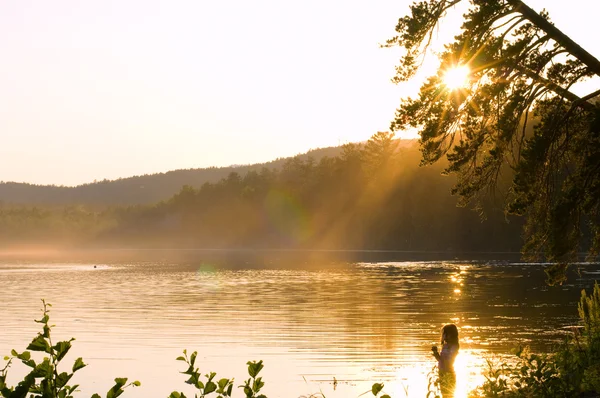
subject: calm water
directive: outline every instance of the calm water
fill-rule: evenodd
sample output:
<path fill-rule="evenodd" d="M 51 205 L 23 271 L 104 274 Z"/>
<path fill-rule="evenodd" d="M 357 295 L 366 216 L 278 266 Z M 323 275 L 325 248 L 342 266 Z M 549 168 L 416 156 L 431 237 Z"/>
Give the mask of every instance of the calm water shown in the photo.
<path fill-rule="evenodd" d="M 385 391 L 394 397 L 423 397 L 427 387 L 427 373 L 434 364 L 429 350 L 443 324 L 453 322 L 460 328 L 461 352 L 457 360 L 458 397 L 481 382 L 481 368 L 486 358 L 506 355 L 519 341 L 542 351 L 578 320 L 576 306 L 581 288 L 591 286 L 600 273 L 598 265 L 583 265 L 579 275 L 572 273 L 567 286 L 545 287 L 542 267 L 534 264 L 415 262 L 335 265 L 318 264 L 319 268 L 286 269 L 285 264 L 236 268 L 205 264 L 139 263 L 11 263 L 0 264 L 2 332 L 0 336 L 0 355 L 8 354 L 12 348 L 22 351 L 39 329 L 32 319 L 39 318 L 42 297 L 53 304 L 51 315 L 55 339 L 78 338 L 67 358 L 68 366 L 80 355 L 89 366 L 80 371 L 74 381 L 82 384 L 81 397 L 108 390 L 114 377 L 123 376 L 142 381 L 142 387 L 128 390 L 124 397 L 166 397 L 172 390 L 191 392 L 179 371 L 185 367 L 174 359 L 185 349 L 198 351 L 200 371 L 216 371 L 219 376 L 236 378 L 236 387 L 246 378 L 245 361 L 264 359 L 265 394 L 271 397 L 295 397 L 321 391 L 328 397 L 356 397 L 369 389 L 373 381 L 385 381 Z M 13 383 L 17 374 L 22 374 L 22 364 L 11 368 Z M 333 377 L 339 382 L 334 390 Z M 234 396 L 244 395 L 240 389 Z"/>

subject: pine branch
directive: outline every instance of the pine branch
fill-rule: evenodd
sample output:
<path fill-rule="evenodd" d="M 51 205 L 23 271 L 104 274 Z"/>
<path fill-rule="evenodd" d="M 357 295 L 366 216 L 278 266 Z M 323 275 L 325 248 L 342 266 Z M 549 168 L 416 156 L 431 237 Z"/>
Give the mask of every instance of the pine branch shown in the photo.
<path fill-rule="evenodd" d="M 580 46 L 569 37 L 557 28 L 551 23 L 520 0 L 506 0 L 512 6 L 515 11 L 520 13 L 532 23 L 544 31 L 554 40 L 576 58 L 588 66 L 589 69 L 597 75 L 600 76 L 600 61 Z"/>

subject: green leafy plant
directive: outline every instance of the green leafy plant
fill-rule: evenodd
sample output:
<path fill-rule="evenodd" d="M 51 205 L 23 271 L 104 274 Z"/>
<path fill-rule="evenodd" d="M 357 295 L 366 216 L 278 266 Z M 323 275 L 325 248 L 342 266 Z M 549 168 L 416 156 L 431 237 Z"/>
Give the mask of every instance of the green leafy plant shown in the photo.
<path fill-rule="evenodd" d="M 572 396 L 574 392 L 570 385 L 564 382 L 554 356 L 550 354 L 541 354 L 531 353 L 528 348 L 517 347 L 516 354 L 518 360 L 517 364 L 512 370 L 510 376 L 514 386 L 520 395 L 527 396 Z"/>
<path fill-rule="evenodd" d="M 76 359 L 69 371 L 59 371 L 59 367 L 63 370 L 63 360 L 72 346 L 73 339 L 53 343 L 51 332 L 54 325 L 51 325 L 49 316 L 51 304 L 42 299 L 43 307 L 43 315 L 41 319 L 34 321 L 42 325 L 42 332 L 35 337 L 23 352 L 11 351 L 11 355 L 4 358 L 6 364 L 0 372 L 0 397 L 7 398 L 73 398 L 73 393 L 77 391 L 78 383 L 72 386 L 68 384 L 76 372 L 86 366 L 81 357 Z M 9 387 L 6 383 L 7 372 L 14 360 L 19 360 L 31 369 L 15 387 Z M 135 381 L 127 384 L 127 378 L 116 378 L 114 386 L 106 393 L 106 398 L 115 398 L 121 395 L 126 387 L 133 386 L 140 386 L 140 381 Z M 31 353 L 36 352 L 46 354 L 41 361 L 36 362 Z M 94 394 L 91 398 L 100 398 L 99 394 Z"/>
<path fill-rule="evenodd" d="M 183 350 L 183 355 L 177 358 L 178 361 L 182 361 L 186 363 L 187 369 L 181 373 L 189 376 L 186 383 L 195 387 L 199 392 L 195 394 L 195 398 L 204 398 L 212 394 L 216 394 L 216 398 L 223 398 L 232 397 L 234 379 L 223 378 L 215 382 L 216 375 L 215 371 L 204 375 L 205 381 L 201 381 L 202 375 L 196 365 L 197 352 L 195 351 L 188 357 L 187 350 Z M 268 398 L 261 391 L 265 384 L 259 374 L 264 367 L 263 361 L 247 361 L 247 370 L 250 377 L 243 384 L 238 387 L 243 389 L 246 398 Z M 380 383 L 374 383 L 370 391 L 361 394 L 361 396 L 370 392 L 377 398 L 392 398 L 387 394 L 382 395 L 384 384 Z M 188 398 L 183 392 L 173 391 L 168 398 Z M 327 398 L 321 391 L 320 393 L 312 394 L 304 398 Z M 337 381 L 334 377 L 334 382 L 337 386 Z"/>
<path fill-rule="evenodd" d="M 566 397 L 588 395 L 597 396 L 600 391 L 600 287 L 596 282 L 592 294 L 588 296 L 583 289 L 578 307 L 582 328 L 574 328 L 561 344 L 548 354 L 541 354 L 531 353 L 528 348 L 518 347 L 515 351 L 516 357 L 514 362 L 497 364 L 488 360 L 488 366 L 484 374 L 485 382 L 475 391 L 471 393 L 470 397 L 548 397 L 559 396 Z"/>
<path fill-rule="evenodd" d="M 195 387 L 199 392 L 194 396 L 197 398 L 203 398 L 211 394 L 217 394 L 217 398 L 222 398 L 231 397 L 233 388 L 234 379 L 222 378 L 215 382 L 216 372 L 205 374 L 206 381 L 201 380 L 202 375 L 196 365 L 197 352 L 195 351 L 188 357 L 187 350 L 183 350 L 184 355 L 177 358 L 177 360 L 185 362 L 189 367 L 182 373 L 189 376 L 187 383 Z M 265 398 L 267 397 L 259 393 L 264 384 L 261 377 L 258 377 L 259 372 L 264 368 L 263 361 L 253 361 L 247 363 L 250 377 L 245 383 L 239 387 L 244 389 L 247 398 Z M 173 391 L 168 398 L 187 398 L 183 392 Z"/>
<path fill-rule="evenodd" d="M 266 398 L 266 396 L 262 394 L 258 395 L 258 394 L 264 385 L 264 382 L 262 381 L 262 377 L 258 377 L 259 372 L 263 369 L 264 365 L 262 360 L 258 361 L 247 362 L 248 367 L 248 371 L 250 378 L 246 380 L 244 385 L 239 387 L 243 387 L 246 398 Z"/>
<path fill-rule="evenodd" d="M 484 373 L 485 381 L 481 387 L 470 395 L 472 396 L 499 397 L 509 390 L 509 380 L 510 370 L 506 362 L 498 363 L 490 359 L 486 359 L 486 365 L 487 367 Z"/>
<path fill-rule="evenodd" d="M 384 394 L 380 396 L 378 395 L 383 392 L 384 384 L 382 383 L 374 383 L 372 386 L 371 390 L 372 394 L 376 397 L 383 398 L 391 398 L 388 394 Z"/>
<path fill-rule="evenodd" d="M 505 362 L 499 364 L 487 359 L 487 368 L 484 374 L 485 382 L 475 391 L 471 392 L 470 397 L 565 397 L 577 395 L 568 383 L 561 377 L 561 373 L 552 355 L 530 353 L 528 349 L 519 347 L 516 353 L 516 360 L 512 365 Z"/>

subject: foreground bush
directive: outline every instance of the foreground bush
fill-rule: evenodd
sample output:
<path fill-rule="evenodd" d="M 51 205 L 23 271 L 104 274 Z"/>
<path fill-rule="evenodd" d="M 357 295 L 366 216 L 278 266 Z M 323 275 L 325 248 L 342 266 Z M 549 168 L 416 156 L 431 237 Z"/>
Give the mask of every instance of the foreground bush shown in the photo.
<path fill-rule="evenodd" d="M 185 362 L 188 366 L 187 370 L 182 373 L 189 376 L 187 383 L 193 385 L 199 392 L 194 398 L 203 398 L 213 394 L 218 398 L 232 397 L 234 379 L 222 378 L 216 381 L 216 373 L 212 372 L 205 375 L 206 381 L 201 382 L 201 374 L 198 368 L 195 368 L 195 363 L 197 352 L 193 352 L 188 358 L 187 350 L 183 350 L 184 356 L 177 357 L 177 360 Z M 268 398 L 263 394 L 259 394 L 264 385 L 264 381 L 258 375 L 264 366 L 262 361 L 247 361 L 249 378 L 238 388 L 242 388 L 246 398 Z M 380 383 L 374 383 L 370 391 L 375 397 L 384 398 L 391 398 L 388 394 L 381 395 L 384 385 Z M 184 393 L 175 391 L 170 394 L 169 398 L 188 398 Z M 325 398 L 324 394 L 318 393 L 305 398 Z"/>
<path fill-rule="evenodd" d="M 486 381 L 475 391 L 470 394 L 471 397 L 596 397 L 600 396 L 600 287 L 597 282 L 590 297 L 583 289 L 578 307 L 581 324 L 581 328 L 574 328 L 572 332 L 554 352 L 547 354 L 538 354 L 532 353 L 526 348 L 519 347 L 515 352 L 516 356 L 514 363 L 504 363 L 498 364 L 488 361 L 488 368 L 484 374 Z"/>
<path fill-rule="evenodd" d="M 78 357 L 68 371 L 59 372 L 59 366 L 70 349 L 74 340 L 60 341 L 53 345 L 51 333 L 52 325 L 49 324 L 49 309 L 52 305 L 42 300 L 43 306 L 43 317 L 35 322 L 42 324 L 42 332 L 37 335 L 22 353 L 12 350 L 11 355 L 4 358 L 7 363 L 0 372 L 0 396 L 6 398 L 24 398 L 28 397 L 43 398 L 73 398 L 73 393 L 77 391 L 78 385 L 68 386 L 70 380 L 76 372 L 87 365 Z M 22 381 L 15 387 L 7 387 L 6 380 L 8 369 L 14 360 L 19 360 L 32 370 L 24 376 Z M 106 393 L 106 398 L 115 398 L 121 395 L 128 386 L 139 386 L 141 382 L 135 381 L 127 384 L 127 378 L 115 378 L 115 385 Z M 46 354 L 40 362 L 36 362 L 32 356 L 32 352 L 38 352 Z M 101 398 L 100 394 L 94 394 L 91 398 Z"/>

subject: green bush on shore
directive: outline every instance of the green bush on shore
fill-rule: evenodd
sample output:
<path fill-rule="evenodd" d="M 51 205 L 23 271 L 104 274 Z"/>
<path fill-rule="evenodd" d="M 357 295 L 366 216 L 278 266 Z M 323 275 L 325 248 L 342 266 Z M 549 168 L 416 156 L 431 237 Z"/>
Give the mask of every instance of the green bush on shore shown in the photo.
<path fill-rule="evenodd" d="M 527 348 L 520 347 L 516 348 L 516 361 L 510 364 L 506 363 L 496 364 L 488 360 L 488 367 L 484 373 L 486 381 L 477 389 L 471 393 L 469 397 L 504 397 L 508 398 L 527 397 L 598 397 L 600 392 L 600 286 L 596 283 L 589 297 L 583 289 L 578 307 L 581 325 L 573 330 L 558 347 L 550 353 L 546 354 L 531 353 Z"/>

